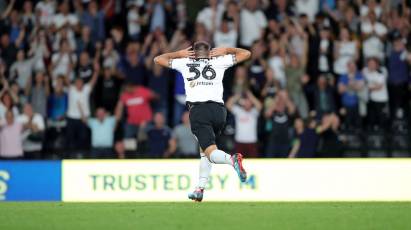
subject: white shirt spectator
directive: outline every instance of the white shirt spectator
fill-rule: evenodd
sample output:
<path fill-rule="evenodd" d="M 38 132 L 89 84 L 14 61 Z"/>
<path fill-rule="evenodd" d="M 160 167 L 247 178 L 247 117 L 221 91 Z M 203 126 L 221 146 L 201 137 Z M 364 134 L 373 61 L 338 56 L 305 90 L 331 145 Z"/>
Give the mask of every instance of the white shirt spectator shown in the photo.
<path fill-rule="evenodd" d="M 211 32 L 213 29 L 213 21 L 212 21 L 214 13 L 212 8 L 210 7 L 206 7 L 198 13 L 196 20 L 197 23 L 201 23 L 205 25 L 206 29 Z M 218 4 L 217 9 L 215 14 L 216 14 L 214 19 L 215 27 L 214 29 L 219 27 L 221 23 L 222 17 L 223 14 L 225 9 L 223 4 Z"/>
<path fill-rule="evenodd" d="M 366 5 L 362 5 L 360 8 L 360 16 L 362 17 L 366 17 L 368 14 L 370 10 L 368 6 Z M 382 9 L 380 5 L 378 5 L 373 9 L 375 10 L 373 10 L 375 14 L 378 17 L 376 18 L 380 18 L 382 13 Z"/>
<path fill-rule="evenodd" d="M 5 117 L 7 110 L 6 106 L 1 102 L 0 103 L 0 121 L 5 118 Z M 17 107 L 15 106 L 13 106 L 12 109 L 11 109 L 15 117 L 19 115 L 19 111 Z"/>
<path fill-rule="evenodd" d="M 35 151 L 40 151 L 42 148 L 42 144 L 40 140 L 40 142 L 36 142 L 29 140 L 28 136 L 32 133 L 30 129 L 26 129 L 23 133 L 22 135 L 23 139 L 23 150 L 26 151 L 30 152 Z M 36 124 L 37 130 L 41 132 L 45 130 L 45 126 L 44 119 L 40 114 L 36 113 L 33 115 L 32 122 L 35 126 Z M 25 114 L 21 114 L 17 119 L 17 121 L 21 123 L 24 127 L 29 121 L 29 117 Z"/>
<path fill-rule="evenodd" d="M 79 21 L 77 15 L 73 14 L 69 14 L 65 15 L 60 13 L 53 17 L 53 24 L 57 27 L 55 28 L 60 28 L 65 25 L 67 24 L 70 26 L 75 26 L 77 25 Z"/>
<path fill-rule="evenodd" d="M 45 1 L 41 1 L 36 4 L 35 9 L 36 11 L 40 11 L 40 18 L 39 20 L 41 25 L 44 26 L 49 26 L 52 22 L 53 16 L 54 18 L 55 10 L 56 6 L 54 1 L 50 1 L 46 2 Z"/>
<path fill-rule="evenodd" d="M 82 114 L 80 108 L 81 107 L 84 117 L 89 117 L 90 115 L 90 104 L 89 104 L 91 89 L 92 89 L 90 84 L 84 84 L 84 85 L 81 91 L 80 91 L 73 85 L 70 86 L 68 96 L 68 102 L 69 100 L 67 116 L 70 118 L 75 119 L 80 119 L 82 118 Z"/>
<path fill-rule="evenodd" d="M 285 66 L 283 59 L 279 56 L 278 57 L 277 55 L 270 58 L 269 57 L 268 63 L 269 67 L 270 67 L 274 74 L 274 78 L 278 81 L 279 81 L 282 87 L 285 87 L 286 85 Z"/>
<path fill-rule="evenodd" d="M 327 57 L 325 53 L 320 53 L 319 60 L 319 64 L 318 66 L 320 71 L 324 72 L 328 72 L 330 70 L 330 66 L 328 65 L 328 61 Z M 322 39 L 320 42 L 320 50 L 328 50 L 328 48 L 330 45 L 330 41 L 325 39 Z"/>
<path fill-rule="evenodd" d="M 132 7 L 128 12 L 127 16 L 128 32 L 130 36 L 135 36 L 139 34 L 140 34 L 141 28 L 141 27 L 138 21 L 140 17 L 139 13 L 138 12 L 138 8 L 134 7 Z"/>
<path fill-rule="evenodd" d="M 76 41 L 75 34 L 73 30 L 69 28 L 66 28 L 67 32 L 67 34 L 66 38 L 68 42 L 71 49 L 71 50 L 75 50 L 76 48 Z M 58 51 L 60 47 L 60 43 L 62 38 L 61 32 L 60 32 L 55 35 L 54 40 L 52 46 L 52 47 L 54 51 Z"/>
<path fill-rule="evenodd" d="M 56 65 L 52 72 L 52 75 L 54 79 L 58 77 L 59 75 L 63 75 L 66 76 L 69 70 L 70 58 L 70 54 L 64 53 L 66 54 L 62 54 L 58 52 L 52 55 L 52 64 Z M 75 54 L 71 54 L 71 60 L 73 65 L 75 65 L 77 58 Z M 72 79 L 74 77 L 72 76 L 68 76 Z M 60 55 L 62 55 L 61 59 L 60 56 Z"/>
<path fill-rule="evenodd" d="M 347 42 L 340 42 L 339 45 L 339 49 L 337 50 L 338 54 L 337 58 L 334 63 L 334 69 L 335 73 L 340 74 L 346 74 L 347 72 L 347 63 L 351 60 L 355 60 L 356 50 L 357 49 L 355 41 L 349 41 Z"/>
<path fill-rule="evenodd" d="M 214 42 L 216 47 L 236 47 L 238 34 L 237 33 L 235 30 L 231 30 L 226 33 L 225 33 L 220 30 L 219 30 L 214 33 Z"/>
<path fill-rule="evenodd" d="M 6 124 L 6 120 L 0 120 L 0 156 L 3 157 L 12 158 L 19 157 L 23 157 L 23 151 L 21 138 L 21 133 L 23 129 L 23 125 L 18 122 L 14 121 L 13 124 Z"/>
<path fill-rule="evenodd" d="M 384 44 L 379 37 L 384 36 L 387 34 L 387 28 L 381 23 L 377 22 L 373 24 L 369 22 L 363 22 L 361 28 L 361 32 L 364 34 L 375 34 L 373 35 L 372 35 L 367 39 L 363 42 L 363 50 L 364 58 L 375 57 L 379 58 L 381 61 L 384 57 Z"/>
<path fill-rule="evenodd" d="M 9 71 L 11 79 L 16 78 L 16 80 L 20 88 L 25 88 L 27 84 L 28 80 L 30 80 L 31 75 L 33 71 L 33 59 L 24 59 L 26 60 L 18 61 L 14 62 L 11 66 Z"/>
<path fill-rule="evenodd" d="M 369 68 L 364 68 L 363 73 L 364 76 L 367 82 L 367 84 L 368 88 L 369 88 L 376 85 L 382 84 L 382 88 L 377 90 L 370 91 L 370 100 L 376 102 L 388 102 L 388 94 L 386 81 L 387 79 L 387 73 L 385 69 L 384 70 L 383 68 L 381 72 L 375 71 L 371 71 L 367 69 Z"/>
<path fill-rule="evenodd" d="M 311 22 L 314 21 L 314 18 L 317 13 L 318 13 L 319 7 L 319 0 L 296 0 L 295 5 L 297 13 L 297 15 L 306 14 Z"/>
<path fill-rule="evenodd" d="M 259 113 L 257 109 L 253 108 L 249 111 L 247 111 L 240 106 L 236 105 L 234 105 L 231 110 L 235 118 L 236 129 L 235 132 L 235 141 L 239 143 L 256 143 L 257 141 L 257 126 Z"/>
<path fill-rule="evenodd" d="M 240 44 L 247 47 L 251 47 L 252 43 L 257 40 L 260 39 L 262 32 L 263 29 L 267 27 L 267 20 L 264 14 L 261 10 L 257 10 L 253 12 L 247 9 L 243 9 L 241 10 L 240 19 L 240 33 L 241 39 Z"/>

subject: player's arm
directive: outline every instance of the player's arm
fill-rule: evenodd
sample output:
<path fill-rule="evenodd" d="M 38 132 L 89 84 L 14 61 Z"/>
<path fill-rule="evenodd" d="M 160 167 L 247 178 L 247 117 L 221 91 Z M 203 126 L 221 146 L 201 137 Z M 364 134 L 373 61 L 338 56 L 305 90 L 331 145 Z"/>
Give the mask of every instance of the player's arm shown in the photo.
<path fill-rule="evenodd" d="M 172 68 L 171 67 L 171 61 L 174 59 L 182 58 L 195 57 L 195 54 L 191 46 L 185 49 L 173 52 L 162 54 L 158 56 L 155 57 L 154 60 L 155 63 L 164 67 Z"/>
<path fill-rule="evenodd" d="M 235 62 L 237 62 L 233 64 L 240 63 L 249 59 L 251 55 L 251 52 L 245 49 L 240 48 L 224 47 L 219 47 L 211 50 L 210 55 L 212 57 L 222 56 L 224 55 L 231 54 L 235 56 Z"/>

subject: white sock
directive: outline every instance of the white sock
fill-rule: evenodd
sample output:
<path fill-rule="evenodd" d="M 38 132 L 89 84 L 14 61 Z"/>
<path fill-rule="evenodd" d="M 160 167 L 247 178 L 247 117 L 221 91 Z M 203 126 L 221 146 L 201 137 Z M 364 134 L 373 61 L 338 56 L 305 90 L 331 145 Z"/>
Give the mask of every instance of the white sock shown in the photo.
<path fill-rule="evenodd" d="M 217 149 L 213 151 L 212 151 L 210 155 L 210 160 L 212 163 L 219 164 L 226 164 L 233 165 L 231 157 L 232 156 L 228 154 L 223 151 Z"/>
<path fill-rule="evenodd" d="M 207 157 L 204 153 L 200 153 L 201 156 L 199 168 L 199 177 L 198 188 L 205 188 L 206 185 L 209 179 L 210 174 L 212 166 L 211 162 L 209 161 Z"/>

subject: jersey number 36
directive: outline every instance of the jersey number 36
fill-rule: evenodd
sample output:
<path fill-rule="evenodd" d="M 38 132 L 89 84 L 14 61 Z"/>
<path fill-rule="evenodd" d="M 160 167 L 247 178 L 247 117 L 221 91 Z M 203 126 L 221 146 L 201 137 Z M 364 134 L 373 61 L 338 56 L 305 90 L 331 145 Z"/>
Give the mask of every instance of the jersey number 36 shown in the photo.
<path fill-rule="evenodd" d="M 187 67 L 189 67 L 189 72 L 195 74 L 193 77 L 187 78 L 187 81 L 192 81 L 198 79 L 202 74 L 202 77 L 208 80 L 211 80 L 215 78 L 216 77 L 216 73 L 214 69 L 210 66 L 212 65 L 206 65 L 201 73 L 199 69 L 196 68 L 200 66 L 199 64 L 187 64 Z"/>

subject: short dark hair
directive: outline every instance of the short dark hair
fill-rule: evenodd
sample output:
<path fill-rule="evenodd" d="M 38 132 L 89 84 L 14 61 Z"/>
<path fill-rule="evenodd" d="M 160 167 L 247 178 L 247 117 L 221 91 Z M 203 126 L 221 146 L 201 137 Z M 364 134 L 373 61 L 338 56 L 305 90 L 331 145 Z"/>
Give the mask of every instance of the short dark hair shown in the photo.
<path fill-rule="evenodd" d="M 194 43 L 193 47 L 194 53 L 195 51 L 196 56 L 203 56 L 208 55 L 209 52 L 211 47 L 209 43 L 205 41 L 198 41 Z"/>

